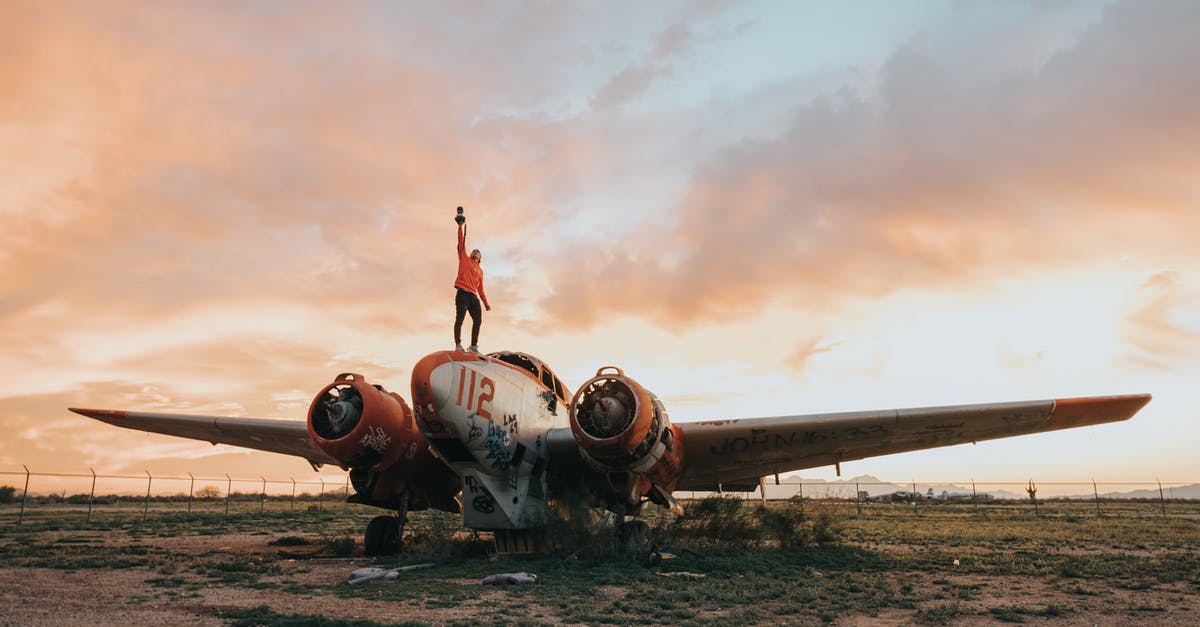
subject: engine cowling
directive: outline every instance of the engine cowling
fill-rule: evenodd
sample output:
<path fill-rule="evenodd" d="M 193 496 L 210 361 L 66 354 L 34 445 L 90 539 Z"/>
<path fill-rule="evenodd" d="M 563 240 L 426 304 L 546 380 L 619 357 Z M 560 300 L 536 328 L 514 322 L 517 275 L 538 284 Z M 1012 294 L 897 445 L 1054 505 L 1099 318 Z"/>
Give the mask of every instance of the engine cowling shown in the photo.
<path fill-rule="evenodd" d="M 670 423 L 668 415 L 658 397 L 624 374 L 621 369 L 609 366 L 598 370 L 596 376 L 583 384 L 573 397 L 570 408 L 570 424 L 573 435 L 587 464 L 608 475 L 610 487 L 629 505 L 639 504 L 643 496 L 674 509 L 676 505 L 669 495 L 678 479 L 682 463 L 682 447 L 677 445 L 678 435 Z"/>
<path fill-rule="evenodd" d="M 347 468 L 362 469 L 378 472 L 391 467 L 407 453 L 411 457 L 423 438 L 418 431 L 413 418 L 413 413 L 403 398 L 378 386 L 369 384 L 360 374 L 342 373 L 318 393 L 310 405 L 308 413 L 308 432 L 319 447 Z"/>
<path fill-rule="evenodd" d="M 347 470 L 356 494 L 347 496 L 349 502 L 402 510 L 420 510 L 432 507 L 451 512 L 461 512 L 461 503 L 457 497 L 461 489 L 461 479 L 429 452 L 428 442 L 418 429 L 411 409 L 402 397 L 379 386 L 370 384 L 359 374 L 345 373 L 339 375 L 316 395 L 308 410 L 308 433 L 315 443 Z"/>

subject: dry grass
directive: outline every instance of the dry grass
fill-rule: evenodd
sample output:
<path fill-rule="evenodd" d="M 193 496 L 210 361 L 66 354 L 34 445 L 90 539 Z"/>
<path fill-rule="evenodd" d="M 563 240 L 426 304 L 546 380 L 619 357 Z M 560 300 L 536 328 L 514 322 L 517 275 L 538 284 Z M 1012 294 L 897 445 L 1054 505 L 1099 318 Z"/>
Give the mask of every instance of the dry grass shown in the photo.
<path fill-rule="evenodd" d="M 1196 517 L 1172 518 L 1151 515 L 1098 517 L 1075 504 L 1043 504 L 1035 513 L 1023 508 L 961 504 L 913 508 L 907 505 L 835 503 L 772 504 L 768 510 L 736 502 L 691 503 L 692 517 L 683 521 L 659 514 L 652 518 L 656 547 L 678 558 L 650 563 L 645 551 L 622 551 L 602 533 L 588 541 L 595 551 L 575 550 L 540 556 L 488 556 L 487 537 L 460 532 L 455 518 L 433 513 L 414 513 L 409 553 L 395 560 L 337 557 L 376 512 L 358 507 L 321 513 L 214 514 L 130 516 L 88 524 L 70 517 L 37 519 L 21 527 L 0 526 L 0 589 L 5 590 L 6 619 L 20 624 L 179 622 L 203 623 L 389 624 L 410 622 L 440 624 L 666 624 L 918 622 L 927 624 L 1018 622 L 1195 624 L 1200 621 L 1200 524 Z M 396 581 L 350 586 L 342 582 L 350 570 L 366 564 L 389 565 L 436 561 L 434 568 L 406 572 Z M 537 585 L 496 589 L 478 584 L 488 573 L 526 571 L 540 575 Z M 1179 508 L 1200 510 L 1200 504 L 1171 504 Z M 35 602 L 55 598 L 53 609 Z"/>

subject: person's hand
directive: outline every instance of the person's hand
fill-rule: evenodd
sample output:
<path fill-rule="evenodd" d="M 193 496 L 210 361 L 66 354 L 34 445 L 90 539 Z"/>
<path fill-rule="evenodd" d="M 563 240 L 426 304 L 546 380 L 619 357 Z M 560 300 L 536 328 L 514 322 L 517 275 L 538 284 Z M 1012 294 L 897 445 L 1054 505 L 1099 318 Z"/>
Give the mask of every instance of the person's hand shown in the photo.
<path fill-rule="evenodd" d="M 463 215 L 460 214 L 455 216 L 455 220 L 457 224 L 461 226 L 465 223 L 466 219 Z"/>
<path fill-rule="evenodd" d="M 487 311 L 491 311 L 491 309 L 490 305 L 485 305 L 485 307 Z"/>

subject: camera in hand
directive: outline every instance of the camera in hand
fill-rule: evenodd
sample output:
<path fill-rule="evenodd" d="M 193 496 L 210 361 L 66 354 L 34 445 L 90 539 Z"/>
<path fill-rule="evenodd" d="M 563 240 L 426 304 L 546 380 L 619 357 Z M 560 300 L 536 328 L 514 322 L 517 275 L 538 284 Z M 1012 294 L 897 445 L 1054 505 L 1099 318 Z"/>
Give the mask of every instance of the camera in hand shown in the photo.
<path fill-rule="evenodd" d="M 460 225 L 464 224 L 466 220 L 465 216 L 463 214 L 463 207 L 459 206 L 461 207 L 457 207 L 457 214 L 455 218 L 456 223 Z"/>

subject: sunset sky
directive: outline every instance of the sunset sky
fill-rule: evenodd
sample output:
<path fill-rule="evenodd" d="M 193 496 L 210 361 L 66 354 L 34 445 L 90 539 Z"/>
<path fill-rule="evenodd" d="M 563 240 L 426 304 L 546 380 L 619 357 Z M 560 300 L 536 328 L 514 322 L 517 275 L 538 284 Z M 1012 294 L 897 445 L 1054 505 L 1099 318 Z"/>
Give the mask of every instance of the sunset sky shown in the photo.
<path fill-rule="evenodd" d="M 846 463 L 842 473 L 903 481 L 1098 480 L 1200 482 L 1200 70 L 1200 2 L 121 2 L 7 1 L 0 10 L 0 471 L 203 474 L 277 478 L 313 476 L 303 460 L 121 430 L 66 412 L 68 406 L 301 419 L 312 396 L 339 372 L 357 372 L 408 397 L 410 368 L 423 354 L 452 347 L 455 206 L 467 208 L 470 247 L 481 248 L 489 301 L 481 342 L 483 350 L 518 349 L 542 357 L 572 389 L 604 365 L 616 365 L 662 398 L 675 421 L 1145 392 L 1155 399 L 1129 422 Z M 803 476 L 833 478 L 825 467 Z"/>

